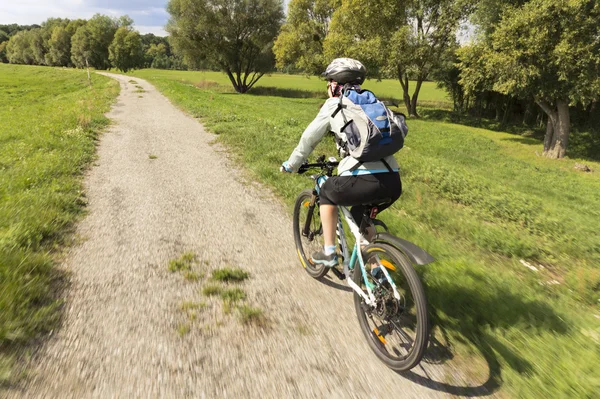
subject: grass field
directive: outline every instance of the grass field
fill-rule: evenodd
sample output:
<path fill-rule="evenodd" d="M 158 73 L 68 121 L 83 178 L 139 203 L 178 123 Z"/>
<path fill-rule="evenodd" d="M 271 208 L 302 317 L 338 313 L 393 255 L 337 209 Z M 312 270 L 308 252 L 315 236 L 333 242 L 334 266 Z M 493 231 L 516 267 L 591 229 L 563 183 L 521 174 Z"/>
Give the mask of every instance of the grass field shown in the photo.
<path fill-rule="evenodd" d="M 89 88 L 85 71 L 0 64 L 0 382 L 0 386 L 14 377 L 12 364 L 15 350 L 53 328 L 59 314 L 55 291 L 62 277 L 53 268 L 54 260 L 68 236 L 69 228 L 82 212 L 84 203 L 81 181 L 82 172 L 94 157 L 96 135 L 109 121 L 103 116 L 118 93 L 118 84 L 113 80 L 97 75 L 93 76 L 93 89 Z"/>
<path fill-rule="evenodd" d="M 325 81 L 315 76 L 291 75 L 276 73 L 263 76 L 251 91 L 255 95 L 274 95 L 292 98 L 322 98 L 326 85 Z M 209 86 L 214 83 L 224 86 L 224 90 L 234 91 L 228 78 L 223 72 L 201 71 L 181 71 L 151 70 L 152 76 L 159 78 L 173 79 L 194 84 L 202 88 Z M 451 109 L 451 101 L 444 90 L 438 88 L 434 82 L 424 82 L 419 95 L 419 104 L 427 106 L 434 106 L 447 109 Z M 402 102 L 402 90 L 399 81 L 386 79 L 381 81 L 371 80 L 366 81 L 363 87 L 374 92 L 380 97 L 387 99 L 393 99 L 396 104 Z M 410 82 L 411 94 L 413 90 L 415 82 Z M 148 73 L 149 69 L 143 72 Z"/>
<path fill-rule="evenodd" d="M 402 168 L 404 193 L 400 200 L 380 216 L 396 234 L 418 244 L 435 256 L 437 262 L 419 269 L 427 287 L 436 338 L 451 352 L 430 350 L 431 361 L 446 361 L 470 373 L 478 386 L 470 387 L 453 386 L 451 381 L 443 386 L 451 392 L 467 396 L 481 394 L 481 387 L 491 390 L 501 389 L 507 395 L 520 398 L 555 397 L 594 397 L 600 388 L 600 370 L 597 366 L 600 355 L 600 237 L 596 232 L 600 223 L 600 163 L 586 162 L 596 172 L 586 174 L 573 169 L 575 159 L 556 161 L 536 156 L 542 149 L 541 142 L 505 133 L 428 120 L 410 120 L 406 147 L 396 156 Z M 133 74 L 153 83 L 177 105 L 198 118 L 231 149 L 253 177 L 271 186 L 290 206 L 299 191 L 311 185 L 305 177 L 279 174 L 278 167 L 291 153 L 305 127 L 316 114 L 323 99 L 286 97 L 287 90 L 308 90 L 304 78 L 277 76 L 260 82 L 265 86 L 276 84 L 286 89 L 279 92 L 240 95 L 231 93 L 230 89 L 197 83 L 210 74 L 143 70 Z M 323 140 L 314 153 L 335 155 L 332 140 Z"/>

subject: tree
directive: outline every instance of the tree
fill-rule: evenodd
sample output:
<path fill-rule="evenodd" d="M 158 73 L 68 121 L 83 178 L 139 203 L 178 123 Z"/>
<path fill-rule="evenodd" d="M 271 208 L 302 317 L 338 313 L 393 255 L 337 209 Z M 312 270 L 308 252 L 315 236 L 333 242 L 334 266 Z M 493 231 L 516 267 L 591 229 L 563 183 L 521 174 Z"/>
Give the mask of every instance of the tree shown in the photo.
<path fill-rule="evenodd" d="M 348 56 L 362 60 L 370 71 L 371 76 L 392 75 L 400 81 L 405 105 L 409 114 L 418 118 L 417 103 L 422 83 L 439 67 L 442 56 L 456 41 L 455 35 L 461 20 L 470 10 L 468 2 L 461 0 L 411 0 L 404 2 L 389 0 L 348 0 L 333 14 L 329 34 L 325 42 L 325 54 L 330 58 L 338 56 Z M 417 80 L 411 97 L 409 81 Z"/>
<path fill-rule="evenodd" d="M 88 65 L 100 69 L 108 69 L 110 66 L 109 53 L 108 49 L 113 40 L 116 31 L 120 24 L 120 20 L 116 20 L 104 15 L 96 14 L 84 25 L 78 28 L 72 38 L 71 58 L 75 66 L 82 68 Z"/>
<path fill-rule="evenodd" d="M 72 37 L 71 44 L 71 58 L 72 62 L 76 67 L 81 68 L 88 67 L 93 64 L 94 60 L 92 59 L 94 52 L 94 44 L 92 35 L 89 29 L 84 25 L 78 28 Z"/>
<path fill-rule="evenodd" d="M 410 115 L 418 117 L 417 107 L 418 99 L 423 82 L 443 67 L 444 54 L 451 48 L 456 45 L 456 33 L 462 20 L 470 11 L 470 2 L 458 0 L 414 0 L 408 3 L 406 12 L 408 24 L 394 33 L 391 40 L 392 46 L 390 63 L 388 68 L 395 69 L 396 75 L 402 86 L 404 103 Z M 415 89 L 410 96 L 410 79 L 415 80 Z"/>
<path fill-rule="evenodd" d="M 19 31 L 13 35 L 9 41 L 6 48 L 6 54 L 10 63 L 17 64 L 34 64 L 35 58 L 31 46 L 31 36 L 30 31 Z"/>
<path fill-rule="evenodd" d="M 113 66 L 122 71 L 126 72 L 132 69 L 138 68 L 142 65 L 143 57 L 141 37 L 139 33 L 127 27 L 123 26 L 118 28 L 114 36 L 114 38 L 109 48 L 109 58 Z"/>
<path fill-rule="evenodd" d="M 5 42 L 0 43 L 0 62 L 5 63 L 9 62 L 8 61 L 6 50 L 7 44 L 8 46 L 8 41 L 3 41 Z"/>
<path fill-rule="evenodd" d="M 8 43 L 9 37 L 7 33 L 3 30 L 0 29 L 0 62 L 4 63 L 8 63 L 8 59 L 6 56 L 6 48 Z"/>
<path fill-rule="evenodd" d="M 225 72 L 237 92 L 245 93 L 268 71 L 272 69 L 274 62 L 272 46 L 283 19 L 282 0 L 170 0 L 166 8 L 171 16 L 166 29 L 171 35 L 170 39 L 175 51 L 183 55 L 187 64 L 191 66 L 196 66 L 203 61 Z"/>
<path fill-rule="evenodd" d="M 544 144 L 544 155 L 553 158 L 562 158 L 566 153 L 570 131 L 570 114 L 569 105 L 588 104 L 600 98 L 600 17 L 600 2 L 593 0 L 533 0 L 520 7 L 509 7 L 487 43 L 482 44 L 482 66 L 487 76 L 493 80 L 493 89 L 498 92 L 517 96 L 521 98 L 532 98 L 547 115 L 548 119 Z M 463 80 L 467 86 L 472 77 L 468 70 L 464 74 Z"/>
<path fill-rule="evenodd" d="M 161 69 L 168 69 L 170 66 L 169 58 L 167 55 L 167 46 L 163 43 L 156 44 L 152 43 L 145 53 L 146 62 L 149 67 Z"/>
<path fill-rule="evenodd" d="M 333 12 L 340 4 L 341 0 L 291 0 L 288 6 L 287 21 L 282 27 L 273 47 L 278 68 L 293 67 L 310 74 L 318 74 L 322 72 L 328 63 L 323 54 L 323 43 L 329 31 L 329 26 Z"/>
<path fill-rule="evenodd" d="M 53 30 L 48 43 L 49 50 L 46 56 L 47 64 L 54 66 L 69 66 L 71 63 L 71 36 L 65 28 L 61 26 L 56 26 Z"/>
<path fill-rule="evenodd" d="M 350 57 L 361 61 L 366 67 L 368 71 L 368 76 L 380 78 L 389 63 L 392 33 L 406 25 L 405 10 L 405 3 L 391 0 L 345 0 L 333 14 L 328 34 L 324 44 L 324 52 L 327 60 L 339 57 Z"/>

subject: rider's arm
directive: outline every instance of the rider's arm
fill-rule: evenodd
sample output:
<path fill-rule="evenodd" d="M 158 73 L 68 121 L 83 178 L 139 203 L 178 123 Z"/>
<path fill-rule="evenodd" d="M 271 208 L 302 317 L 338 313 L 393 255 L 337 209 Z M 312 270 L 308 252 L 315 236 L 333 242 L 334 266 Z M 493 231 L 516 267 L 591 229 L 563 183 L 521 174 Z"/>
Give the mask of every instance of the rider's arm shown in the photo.
<path fill-rule="evenodd" d="M 288 164 L 292 170 L 292 171 L 297 172 L 302 163 L 304 162 L 320 141 L 330 130 L 330 122 L 331 116 L 336 109 L 339 101 L 337 98 L 329 98 L 321 108 L 318 114 L 312 122 L 308 126 L 303 133 L 297 146 L 292 153 L 288 161 Z"/>

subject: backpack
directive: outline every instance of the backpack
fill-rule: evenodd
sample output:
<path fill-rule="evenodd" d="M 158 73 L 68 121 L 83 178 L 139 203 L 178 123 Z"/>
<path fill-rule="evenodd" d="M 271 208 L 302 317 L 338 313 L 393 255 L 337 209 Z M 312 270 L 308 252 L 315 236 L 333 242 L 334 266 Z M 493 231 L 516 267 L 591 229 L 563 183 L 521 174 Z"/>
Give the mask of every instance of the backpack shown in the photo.
<path fill-rule="evenodd" d="M 378 161 L 399 151 L 403 146 L 408 130 L 404 114 L 397 114 L 391 111 L 368 90 L 356 90 L 351 88 L 345 90 L 341 96 L 338 107 L 332 115 L 333 118 L 338 112 L 342 112 L 344 124 L 340 132 L 346 136 L 346 152 L 351 156 L 357 159 L 360 163 Z"/>

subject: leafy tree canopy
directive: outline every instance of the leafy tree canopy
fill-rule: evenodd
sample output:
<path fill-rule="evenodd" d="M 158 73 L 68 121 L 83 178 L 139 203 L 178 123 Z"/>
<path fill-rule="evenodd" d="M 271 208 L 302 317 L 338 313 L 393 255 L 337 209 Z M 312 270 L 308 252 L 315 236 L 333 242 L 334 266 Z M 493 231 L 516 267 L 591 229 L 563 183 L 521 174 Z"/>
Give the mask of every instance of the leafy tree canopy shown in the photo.
<path fill-rule="evenodd" d="M 118 28 L 114 36 L 114 38 L 109 48 L 109 58 L 113 66 L 124 72 L 134 69 L 141 64 L 143 53 L 141 38 L 140 34 L 136 31 L 123 25 L 122 27 Z"/>
<path fill-rule="evenodd" d="M 171 16 L 166 29 L 171 34 L 171 42 L 176 50 L 184 55 L 188 65 L 194 66 L 203 61 L 224 71 L 230 79 L 236 91 L 243 93 L 250 89 L 274 64 L 274 58 L 272 50 L 273 41 L 279 30 L 284 16 L 281 0 L 170 0 L 167 9 Z"/>
<path fill-rule="evenodd" d="M 333 12 L 340 4 L 342 0 L 292 0 L 288 6 L 287 22 L 283 25 L 274 45 L 274 50 L 278 68 L 284 68 L 290 66 L 310 74 L 318 74 L 322 72 L 328 63 L 323 54 L 323 43 L 329 31 L 329 26 Z"/>
<path fill-rule="evenodd" d="M 491 86 L 493 90 L 523 98 L 533 98 L 548 116 L 544 153 L 552 158 L 565 156 L 570 130 L 569 105 L 594 101 L 600 97 L 600 14 L 600 2 L 593 0 L 532 0 L 520 7 L 508 7 L 488 39 L 461 51 L 461 61 L 464 66 L 461 81 L 468 91 L 477 91 L 483 86 Z"/>

